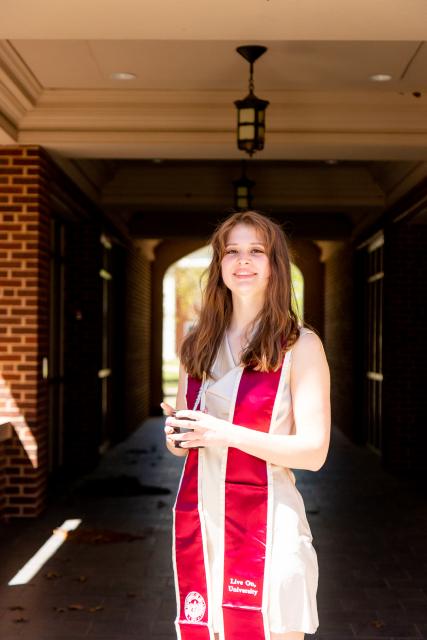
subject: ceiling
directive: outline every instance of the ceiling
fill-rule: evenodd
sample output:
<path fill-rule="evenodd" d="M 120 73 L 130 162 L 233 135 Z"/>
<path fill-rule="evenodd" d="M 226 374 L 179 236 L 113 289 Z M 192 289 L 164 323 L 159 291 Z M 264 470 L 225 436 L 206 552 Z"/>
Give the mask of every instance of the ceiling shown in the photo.
<path fill-rule="evenodd" d="M 160 2 L 145 0 L 72 0 L 1 0 L 0 38 L 41 39 L 102 39 L 175 40 L 179 39 L 206 40 L 308 40 L 422 40 L 426 37 L 427 7 L 425 0 L 325 0 L 222 0 L 164 0 Z"/>
<path fill-rule="evenodd" d="M 279 209 L 302 216 L 331 214 L 344 235 L 360 230 L 427 175 L 427 5 L 424 0 L 348 0 L 215 0 L 185 0 L 156 3 L 139 0 L 37 1 L 37 11 L 31 0 L 2 0 L 0 32 L 0 144 L 41 144 L 81 187 L 123 225 L 161 211 L 198 211 L 231 204 L 230 184 L 239 175 L 242 156 L 235 142 L 236 115 L 233 101 L 247 94 L 248 65 L 234 50 L 241 44 L 262 44 L 269 49 L 255 64 L 255 89 L 258 96 L 268 100 L 266 147 L 250 161 L 250 177 L 256 181 L 256 202 L 273 212 Z M 135 73 L 135 80 L 120 82 L 111 78 L 112 72 Z M 371 74 L 390 73 L 392 80 L 383 84 L 370 81 Z"/>
<path fill-rule="evenodd" d="M 242 156 L 235 143 L 236 112 L 233 102 L 247 93 L 248 64 L 234 51 L 241 41 L 223 41 L 26 40 L 0 40 L 0 142 L 43 145 L 49 150 L 68 157 L 119 158 L 236 159 Z M 267 112 L 267 143 L 260 157 L 267 160 L 425 160 L 427 152 L 427 77 L 424 73 L 427 63 L 427 46 L 424 42 L 308 41 L 281 42 L 264 40 L 269 50 L 255 65 L 256 92 L 270 103 Z M 136 74 L 135 80 L 123 82 L 111 80 L 111 72 L 126 71 Z M 389 73 L 393 80 L 388 83 L 374 83 L 368 77 L 376 73 Z"/>
<path fill-rule="evenodd" d="M 214 40 L 9 40 L 10 44 L 30 69 L 44 89 L 113 89 L 121 85 L 123 90 L 214 91 L 234 91 L 237 97 L 247 90 L 248 64 L 235 51 L 242 41 Z M 255 65 L 256 87 L 258 91 L 330 91 L 407 92 L 426 89 L 427 46 L 422 43 L 410 41 L 264 41 L 268 51 Z M 136 74 L 135 80 L 120 83 L 110 78 L 111 74 L 118 71 L 127 71 Z M 368 76 L 381 72 L 393 75 L 393 82 L 373 85 Z"/>

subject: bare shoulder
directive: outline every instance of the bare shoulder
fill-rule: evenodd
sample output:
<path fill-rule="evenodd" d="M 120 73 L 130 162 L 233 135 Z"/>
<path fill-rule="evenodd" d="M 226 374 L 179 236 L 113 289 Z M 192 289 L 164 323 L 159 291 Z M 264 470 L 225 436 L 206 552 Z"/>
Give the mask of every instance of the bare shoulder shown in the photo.
<path fill-rule="evenodd" d="M 306 328 L 302 328 L 299 337 L 292 348 L 292 355 L 291 378 L 300 378 L 304 373 L 305 377 L 309 371 L 312 372 L 316 371 L 318 375 L 324 379 L 329 380 L 330 375 L 329 368 L 323 343 L 320 337 L 314 332 Z"/>
<path fill-rule="evenodd" d="M 300 336 L 294 344 L 292 348 L 293 353 L 297 352 L 300 353 L 309 353 L 315 350 L 320 350 L 324 352 L 323 342 L 319 336 L 313 331 L 304 327 L 300 328 Z"/>

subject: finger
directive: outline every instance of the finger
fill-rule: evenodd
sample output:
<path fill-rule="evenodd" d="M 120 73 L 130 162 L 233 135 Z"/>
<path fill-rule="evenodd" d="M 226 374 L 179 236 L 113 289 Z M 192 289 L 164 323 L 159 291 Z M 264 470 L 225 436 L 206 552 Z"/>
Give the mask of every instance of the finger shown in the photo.
<path fill-rule="evenodd" d="M 169 436 L 175 440 L 191 441 L 196 439 L 200 439 L 200 435 L 196 435 L 194 432 L 190 431 L 187 432 L 175 433 L 173 435 Z"/>
<path fill-rule="evenodd" d="M 172 418 L 168 418 L 166 422 L 166 426 L 176 427 L 180 427 L 193 430 L 197 428 L 199 428 L 199 426 L 195 421 L 189 420 L 179 420 Z"/>
<path fill-rule="evenodd" d="M 174 432 L 174 431 L 173 427 L 166 426 L 164 429 L 164 430 L 166 434 L 170 434 Z"/>
<path fill-rule="evenodd" d="M 171 426 L 173 427 L 184 426 L 184 421 L 179 420 L 179 421 L 174 418 L 175 417 L 169 416 L 168 416 L 165 422 L 165 426 Z M 189 424 L 187 420 L 185 424 Z"/>
<path fill-rule="evenodd" d="M 202 446 L 202 447 L 206 446 L 204 442 L 201 440 L 193 440 L 189 441 L 184 441 L 181 443 L 181 447 L 184 448 L 188 448 L 188 449 Z"/>
<path fill-rule="evenodd" d="M 165 413 L 168 415 L 169 415 L 174 412 L 174 408 L 170 405 L 168 403 L 162 402 L 160 405 Z"/>
<path fill-rule="evenodd" d="M 187 410 L 178 410 L 176 413 L 176 417 L 179 418 L 188 418 L 194 420 L 198 420 L 203 414 L 203 413 L 199 411 Z"/>

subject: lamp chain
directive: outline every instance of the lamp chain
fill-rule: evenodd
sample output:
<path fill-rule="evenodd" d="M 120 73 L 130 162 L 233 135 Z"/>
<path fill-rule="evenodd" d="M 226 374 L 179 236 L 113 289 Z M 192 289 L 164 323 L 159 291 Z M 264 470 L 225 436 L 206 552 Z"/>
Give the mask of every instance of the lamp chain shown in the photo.
<path fill-rule="evenodd" d="M 254 88 L 253 73 L 253 62 L 250 62 L 250 69 L 249 88 L 249 92 L 252 93 L 254 92 Z"/>

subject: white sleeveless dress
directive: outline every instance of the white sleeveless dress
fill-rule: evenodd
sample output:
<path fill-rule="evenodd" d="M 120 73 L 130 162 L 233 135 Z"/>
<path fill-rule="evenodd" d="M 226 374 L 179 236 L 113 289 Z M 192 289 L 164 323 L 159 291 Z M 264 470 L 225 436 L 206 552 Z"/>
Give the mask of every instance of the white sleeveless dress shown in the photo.
<path fill-rule="evenodd" d="M 274 633 L 297 631 L 313 634 L 319 626 L 316 597 L 318 582 L 318 568 L 317 555 L 312 543 L 312 535 L 306 516 L 303 499 L 295 484 L 295 477 L 291 469 L 271 464 L 273 483 L 273 532 L 268 614 L 270 631 Z M 206 526 L 207 547 L 210 571 L 214 632 L 219 633 L 222 599 L 222 559 L 217 551 L 221 548 L 219 540 L 223 532 L 221 524 L 221 510 L 220 471 L 226 455 L 226 447 L 208 447 L 199 450 L 203 457 L 202 494 L 202 505 Z M 201 399 L 200 410 L 206 408 L 207 413 L 228 421 L 231 398 L 239 368 L 234 362 L 228 340 L 224 338 L 213 368 L 215 379 L 209 378 Z M 292 348 L 287 352 L 284 364 L 286 368 L 280 405 L 275 422 L 270 432 L 278 434 L 295 434 L 295 428 L 290 387 L 290 371 L 292 356 Z M 307 333 L 314 333 L 306 328 L 301 328 L 300 340 Z"/>

